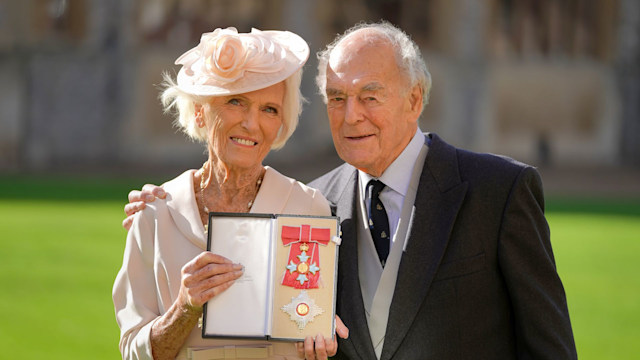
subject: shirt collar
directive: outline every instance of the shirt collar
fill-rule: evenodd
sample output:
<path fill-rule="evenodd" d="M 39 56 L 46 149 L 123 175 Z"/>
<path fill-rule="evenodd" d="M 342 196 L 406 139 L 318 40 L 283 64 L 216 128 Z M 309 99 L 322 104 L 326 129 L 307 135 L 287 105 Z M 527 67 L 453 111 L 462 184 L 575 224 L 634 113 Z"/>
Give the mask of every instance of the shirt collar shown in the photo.
<path fill-rule="evenodd" d="M 425 136 L 419 128 L 418 128 L 410 142 L 396 159 L 392 162 L 378 179 L 383 182 L 386 186 L 399 193 L 404 197 L 407 193 L 410 181 L 410 175 L 413 171 L 414 166 L 422 147 L 425 143 Z M 366 187 L 369 181 L 374 178 L 370 175 L 358 169 L 362 199 L 365 198 Z"/>

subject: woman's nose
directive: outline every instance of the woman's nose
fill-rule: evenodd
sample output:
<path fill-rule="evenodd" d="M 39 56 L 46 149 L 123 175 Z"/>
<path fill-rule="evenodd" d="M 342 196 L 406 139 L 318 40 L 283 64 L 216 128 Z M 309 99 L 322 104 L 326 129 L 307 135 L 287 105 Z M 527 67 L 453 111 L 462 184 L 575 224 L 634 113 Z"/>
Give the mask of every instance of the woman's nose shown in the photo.
<path fill-rule="evenodd" d="M 258 128 L 259 120 L 258 111 L 256 110 L 250 110 L 245 113 L 241 124 L 245 129 L 250 130 L 254 130 Z"/>

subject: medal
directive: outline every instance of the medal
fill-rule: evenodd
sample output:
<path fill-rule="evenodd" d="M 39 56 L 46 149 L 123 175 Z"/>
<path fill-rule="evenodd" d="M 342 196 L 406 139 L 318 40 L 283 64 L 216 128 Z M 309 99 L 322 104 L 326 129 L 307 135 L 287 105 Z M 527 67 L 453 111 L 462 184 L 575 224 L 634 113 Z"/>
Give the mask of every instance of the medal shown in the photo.
<path fill-rule="evenodd" d="M 282 310 L 289 315 L 291 320 L 297 323 L 299 330 L 303 330 L 309 321 L 310 322 L 318 315 L 322 314 L 325 311 L 315 304 L 314 300 L 308 296 L 306 290 L 302 290 L 298 296 L 291 298 L 291 302 L 283 306 L 281 309 Z"/>
<path fill-rule="evenodd" d="M 313 228 L 309 225 L 302 225 L 299 227 L 283 226 L 281 235 L 284 246 L 290 246 L 289 258 L 283 278 L 282 285 L 293 287 L 299 289 L 304 289 L 319 288 L 318 283 L 320 275 L 319 258 L 319 245 L 326 246 L 330 239 L 330 228 Z"/>

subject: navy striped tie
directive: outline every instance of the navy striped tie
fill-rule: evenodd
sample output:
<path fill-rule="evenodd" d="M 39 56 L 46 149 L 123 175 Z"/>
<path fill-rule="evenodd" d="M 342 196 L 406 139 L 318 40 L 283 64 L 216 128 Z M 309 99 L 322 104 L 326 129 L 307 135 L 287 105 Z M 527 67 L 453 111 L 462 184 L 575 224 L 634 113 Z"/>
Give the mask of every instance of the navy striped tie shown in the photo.
<path fill-rule="evenodd" d="M 369 228 L 382 266 L 384 267 L 389 253 L 390 241 L 389 223 L 387 213 L 383 205 L 378 196 L 385 186 L 385 184 L 378 180 L 370 180 L 367 186 L 367 195 L 371 200 L 368 215 Z"/>

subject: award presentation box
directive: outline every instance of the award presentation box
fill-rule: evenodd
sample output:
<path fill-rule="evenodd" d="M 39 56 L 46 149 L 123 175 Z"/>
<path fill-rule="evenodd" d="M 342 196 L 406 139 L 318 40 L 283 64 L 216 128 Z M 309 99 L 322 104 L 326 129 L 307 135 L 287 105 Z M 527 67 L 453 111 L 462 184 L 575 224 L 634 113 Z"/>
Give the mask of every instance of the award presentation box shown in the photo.
<path fill-rule="evenodd" d="M 204 305 L 202 336 L 206 338 L 235 338 L 301 341 L 307 336 L 314 336 L 319 333 L 329 337 L 333 336 L 335 328 L 335 301 L 338 249 L 340 241 L 339 219 L 333 216 L 311 216 L 239 213 L 209 213 L 207 250 L 225 257 L 244 266 L 244 274 L 229 288 Z"/>

